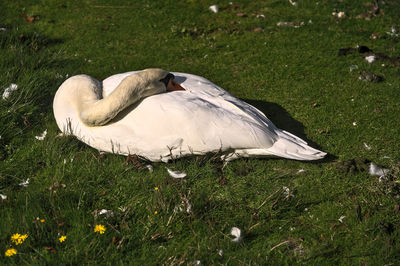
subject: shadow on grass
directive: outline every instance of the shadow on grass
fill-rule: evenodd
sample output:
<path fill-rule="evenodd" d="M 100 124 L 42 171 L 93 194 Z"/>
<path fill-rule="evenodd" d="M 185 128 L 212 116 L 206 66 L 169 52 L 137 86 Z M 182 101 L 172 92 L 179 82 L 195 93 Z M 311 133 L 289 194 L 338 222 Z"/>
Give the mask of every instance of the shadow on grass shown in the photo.
<path fill-rule="evenodd" d="M 291 117 L 289 113 L 282 107 L 279 104 L 259 100 L 241 99 L 247 103 L 255 107 L 262 112 L 279 128 L 289 132 L 299 137 L 308 143 L 308 145 L 312 147 L 317 149 L 322 150 L 318 144 L 307 138 L 306 134 L 304 132 L 305 128 L 303 124 Z M 316 162 L 330 162 L 336 159 L 337 157 L 331 154 L 327 154 L 323 160 L 319 160 Z"/>

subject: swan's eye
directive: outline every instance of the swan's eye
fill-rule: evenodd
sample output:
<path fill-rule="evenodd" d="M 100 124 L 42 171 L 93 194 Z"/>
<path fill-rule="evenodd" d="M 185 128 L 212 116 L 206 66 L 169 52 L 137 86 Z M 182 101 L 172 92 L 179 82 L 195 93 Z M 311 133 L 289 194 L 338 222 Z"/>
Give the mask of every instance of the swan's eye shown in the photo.
<path fill-rule="evenodd" d="M 168 84 L 170 80 L 174 78 L 174 75 L 170 73 L 168 73 L 166 77 L 162 79 L 158 80 L 165 84 L 166 87 L 168 87 Z"/>

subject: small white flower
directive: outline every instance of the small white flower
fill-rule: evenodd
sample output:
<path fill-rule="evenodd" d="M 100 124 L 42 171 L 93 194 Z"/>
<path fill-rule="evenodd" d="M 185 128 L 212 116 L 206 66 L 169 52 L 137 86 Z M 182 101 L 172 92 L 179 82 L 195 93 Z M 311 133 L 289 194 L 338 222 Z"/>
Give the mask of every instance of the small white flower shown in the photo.
<path fill-rule="evenodd" d="M 295 227 L 290 227 L 289 230 L 291 231 L 295 230 Z"/>
<path fill-rule="evenodd" d="M 333 14 L 332 15 L 337 17 L 340 18 L 345 18 L 346 16 L 346 14 L 342 11 L 339 12 L 335 11 L 331 13 Z"/>
<path fill-rule="evenodd" d="M 218 255 L 222 257 L 224 254 L 223 250 L 221 248 L 218 252 Z"/>
<path fill-rule="evenodd" d="M 10 86 L 4 90 L 2 97 L 3 99 L 7 99 L 11 94 L 14 91 L 18 89 L 18 85 L 13 83 L 11 84 L 10 85 Z"/>
<path fill-rule="evenodd" d="M 365 57 L 365 59 L 368 63 L 372 63 L 376 60 L 376 56 L 375 55 L 372 55 Z"/>
<path fill-rule="evenodd" d="M 285 197 L 285 199 L 289 199 L 290 197 L 294 197 L 294 196 L 291 192 L 289 188 L 285 186 L 282 187 L 282 188 L 284 192 L 283 193 Z"/>
<path fill-rule="evenodd" d="M 308 212 L 308 208 L 305 208 L 304 211 L 307 212 Z"/>
<path fill-rule="evenodd" d="M 118 209 L 122 212 L 126 212 L 128 209 L 128 207 L 124 206 L 120 206 Z"/>
<path fill-rule="evenodd" d="M 240 229 L 236 227 L 232 227 L 230 234 L 236 238 L 232 239 L 233 242 L 237 243 L 241 241 L 242 240 L 241 231 Z"/>
<path fill-rule="evenodd" d="M 398 32 L 397 31 L 396 28 L 392 26 L 390 29 L 390 32 L 386 32 L 387 34 L 394 37 L 398 37 L 400 35 L 396 33 Z"/>
<path fill-rule="evenodd" d="M 23 181 L 24 182 L 19 183 L 19 186 L 27 187 L 29 183 L 29 178 Z"/>
<path fill-rule="evenodd" d="M 354 126 L 358 125 L 356 124 L 358 123 L 354 121 L 352 124 Z"/>
<path fill-rule="evenodd" d="M 195 265 L 200 265 L 198 266 L 202 265 L 201 261 L 200 260 L 196 260 L 192 263 Z"/>
<path fill-rule="evenodd" d="M 47 134 L 47 129 L 45 130 L 44 131 L 41 135 L 37 136 L 35 136 L 36 139 L 42 141 L 43 141 Z"/>
<path fill-rule="evenodd" d="M 347 216 L 342 215 L 338 220 L 340 223 L 343 223 L 343 219 Z"/>
<path fill-rule="evenodd" d="M 63 162 L 65 165 L 67 161 L 66 160 L 65 158 L 63 161 Z"/>
<path fill-rule="evenodd" d="M 186 177 L 187 174 L 184 172 L 170 170 L 168 167 L 167 170 L 170 176 L 174 178 L 179 179 Z"/>
<path fill-rule="evenodd" d="M 7 196 L 6 195 L 0 194 L 1 199 L 3 200 L 7 200 Z"/>
<path fill-rule="evenodd" d="M 293 6 L 297 6 L 297 2 L 295 2 L 291 0 L 289 0 L 290 4 Z"/>
<path fill-rule="evenodd" d="M 217 5 L 213 5 L 209 7 L 209 11 L 210 10 L 214 13 L 218 13 L 219 9 Z"/>

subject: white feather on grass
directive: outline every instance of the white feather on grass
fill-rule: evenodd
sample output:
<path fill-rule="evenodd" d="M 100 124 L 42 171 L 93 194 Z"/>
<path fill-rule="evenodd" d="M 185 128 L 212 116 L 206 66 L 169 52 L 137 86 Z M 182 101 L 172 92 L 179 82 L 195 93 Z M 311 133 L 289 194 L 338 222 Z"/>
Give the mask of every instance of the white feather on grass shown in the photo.
<path fill-rule="evenodd" d="M 186 177 L 187 174 L 185 172 L 175 171 L 172 170 L 168 168 L 166 168 L 170 176 L 174 178 L 179 179 Z"/>
<path fill-rule="evenodd" d="M 13 83 L 9 85 L 9 87 L 5 89 L 2 95 L 3 100 L 9 98 L 9 97 L 13 91 L 17 90 L 18 89 L 18 85 Z"/>
<path fill-rule="evenodd" d="M 230 234 L 236 238 L 232 239 L 232 242 L 238 243 L 239 242 L 242 240 L 241 230 L 240 229 L 236 227 L 232 227 Z"/>
<path fill-rule="evenodd" d="M 27 187 L 29 183 L 29 178 L 23 181 L 24 182 L 19 183 L 19 186 Z"/>
<path fill-rule="evenodd" d="M 218 13 L 219 9 L 217 5 L 213 5 L 209 7 L 209 11 L 210 10 L 214 13 Z"/>
<path fill-rule="evenodd" d="M 45 130 L 44 131 L 41 135 L 37 136 L 35 136 L 36 139 L 42 141 L 43 141 L 47 134 L 47 129 Z"/>
<path fill-rule="evenodd" d="M 153 172 L 153 166 L 149 164 L 145 166 L 149 171 L 149 172 Z"/>
<path fill-rule="evenodd" d="M 98 212 L 98 216 L 103 216 L 107 218 L 114 216 L 114 214 L 112 210 L 102 209 Z"/>
<path fill-rule="evenodd" d="M 383 177 L 386 176 L 389 170 L 385 168 L 382 168 L 378 166 L 374 163 L 371 162 L 370 166 L 369 167 L 369 174 L 373 176 Z"/>

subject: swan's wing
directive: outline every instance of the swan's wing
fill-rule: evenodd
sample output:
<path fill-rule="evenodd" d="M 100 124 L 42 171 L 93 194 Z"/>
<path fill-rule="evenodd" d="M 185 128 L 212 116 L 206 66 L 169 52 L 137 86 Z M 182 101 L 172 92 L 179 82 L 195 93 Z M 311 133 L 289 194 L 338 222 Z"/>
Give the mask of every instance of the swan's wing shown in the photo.
<path fill-rule="evenodd" d="M 178 143 L 182 149 L 188 149 L 198 152 L 218 151 L 219 149 L 254 148 L 270 148 L 277 139 L 276 128 L 262 113 L 252 106 L 232 96 L 228 92 L 204 78 L 194 75 L 182 73 L 171 72 L 176 76 L 176 80 L 187 90 L 156 95 L 146 98 L 136 106 L 129 107 L 115 122 L 102 128 L 112 127 L 114 132 L 124 132 L 117 139 L 122 142 L 120 146 L 129 146 L 128 142 L 132 143 L 143 152 L 162 147 L 171 147 Z M 127 76 L 136 72 L 129 72 L 112 76 L 103 81 L 103 90 L 105 97 Z"/>
<path fill-rule="evenodd" d="M 98 137 L 102 138 L 112 136 L 112 140 L 107 140 L 122 147 L 132 147 L 129 151 L 141 154 L 149 154 L 145 157 L 152 158 L 158 154 L 165 156 L 169 154 L 170 148 L 174 148 L 176 153 L 188 154 L 193 153 L 199 154 L 221 150 L 244 148 L 270 148 L 276 140 L 276 133 L 269 130 L 248 117 L 237 113 L 235 109 L 231 110 L 216 102 L 211 102 L 203 98 L 196 97 L 192 94 L 181 92 L 174 92 L 151 96 L 144 99 L 140 104 L 129 109 L 123 117 L 119 120 L 99 128 Z M 106 130 L 108 134 L 103 134 Z"/>
<path fill-rule="evenodd" d="M 192 93 L 194 97 L 198 97 L 217 105 L 217 106 L 225 108 L 231 111 L 236 115 L 245 116 L 252 120 L 258 124 L 262 125 L 271 131 L 278 130 L 275 126 L 263 113 L 253 106 L 231 95 L 230 93 L 203 77 L 191 74 L 176 72 L 170 72 L 175 75 L 176 81 L 183 87 L 185 88 L 186 92 Z M 103 81 L 103 97 L 105 97 L 111 93 L 120 83 L 124 78 L 140 71 L 132 71 L 129 72 L 113 75 Z"/>
<path fill-rule="evenodd" d="M 235 114 L 247 116 L 250 120 L 251 119 L 257 122 L 255 123 L 261 124 L 273 131 L 277 129 L 273 123 L 259 110 L 253 106 L 233 96 L 227 91 L 208 80 L 202 77 L 196 75 L 176 72 L 173 72 L 179 82 L 180 78 L 182 81 L 181 86 L 183 86 L 188 92 L 193 93 L 212 102 L 218 102 L 218 104 L 224 106 L 232 111 L 236 110 Z"/>

